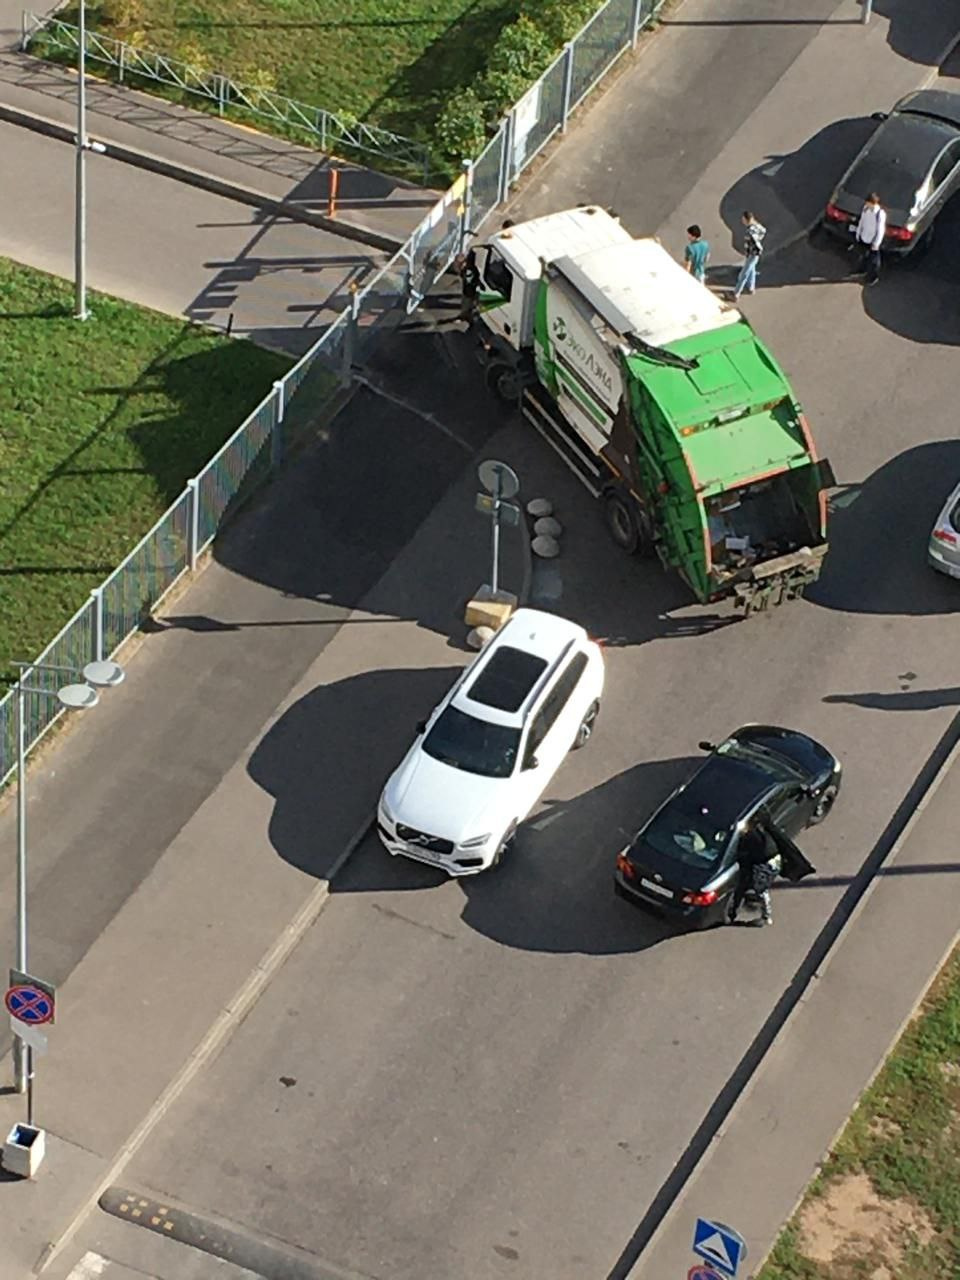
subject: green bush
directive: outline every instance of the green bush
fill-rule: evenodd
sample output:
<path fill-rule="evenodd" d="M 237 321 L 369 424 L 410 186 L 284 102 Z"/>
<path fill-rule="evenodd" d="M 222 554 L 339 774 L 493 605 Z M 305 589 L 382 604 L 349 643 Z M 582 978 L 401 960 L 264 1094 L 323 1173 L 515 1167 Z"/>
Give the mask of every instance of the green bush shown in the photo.
<path fill-rule="evenodd" d="M 475 89 L 471 87 L 459 93 L 448 102 L 439 115 L 434 127 L 436 143 L 444 156 L 454 165 L 477 154 L 485 143 L 488 108 Z"/>
<path fill-rule="evenodd" d="M 564 46 L 601 7 L 601 0 L 520 0 L 518 18 L 503 29 L 491 49 L 486 68 L 475 89 L 469 89 L 445 107 L 438 118 L 435 134 L 437 146 L 446 160 L 457 166 L 465 156 L 475 155 L 487 134 L 495 129 L 502 115 L 516 103 L 558 55 Z"/>
<path fill-rule="evenodd" d="M 598 0 L 522 0 L 520 7 L 521 17 L 527 17 L 538 26 L 550 42 L 555 53 L 580 30 L 599 8 Z"/>

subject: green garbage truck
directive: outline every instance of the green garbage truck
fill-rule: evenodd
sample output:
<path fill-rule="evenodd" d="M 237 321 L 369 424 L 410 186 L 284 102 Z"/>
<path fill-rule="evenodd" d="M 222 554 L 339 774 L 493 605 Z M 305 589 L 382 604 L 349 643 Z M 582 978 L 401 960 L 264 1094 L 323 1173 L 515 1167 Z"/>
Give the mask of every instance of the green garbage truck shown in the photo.
<path fill-rule="evenodd" d="M 780 366 L 740 312 L 686 272 L 654 238 L 632 238 L 616 217 L 597 207 L 582 207 L 507 226 L 474 249 L 477 283 L 474 317 L 489 386 L 502 400 L 519 403 L 522 412 L 602 505 L 608 531 L 623 551 L 656 554 L 664 566 L 678 572 L 700 602 L 731 598 L 748 613 L 797 597 L 818 578 L 827 549 L 827 490 L 835 483 L 828 461 L 820 459 L 807 421 Z"/>

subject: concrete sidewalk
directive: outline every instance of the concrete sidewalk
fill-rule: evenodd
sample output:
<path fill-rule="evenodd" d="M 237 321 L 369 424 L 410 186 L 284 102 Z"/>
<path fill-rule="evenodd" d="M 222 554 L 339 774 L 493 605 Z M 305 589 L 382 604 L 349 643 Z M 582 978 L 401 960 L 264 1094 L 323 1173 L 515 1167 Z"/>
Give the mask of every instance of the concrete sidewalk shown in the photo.
<path fill-rule="evenodd" d="M 193 185 L 204 185 L 222 195 L 264 208 L 279 205 L 279 212 L 390 253 L 404 242 L 437 198 L 437 193 L 376 171 L 374 156 L 369 167 L 336 161 L 340 174 L 336 218 L 328 217 L 331 158 L 317 151 L 220 118 L 214 114 L 167 102 L 160 98 L 97 78 L 98 63 L 88 61 L 88 134 L 113 149 L 128 163 L 141 164 Z M 18 51 L 21 10 L 5 0 L 0 8 L 0 106 L 6 119 L 58 135 L 65 131 L 72 136 L 76 122 L 76 74 Z"/>

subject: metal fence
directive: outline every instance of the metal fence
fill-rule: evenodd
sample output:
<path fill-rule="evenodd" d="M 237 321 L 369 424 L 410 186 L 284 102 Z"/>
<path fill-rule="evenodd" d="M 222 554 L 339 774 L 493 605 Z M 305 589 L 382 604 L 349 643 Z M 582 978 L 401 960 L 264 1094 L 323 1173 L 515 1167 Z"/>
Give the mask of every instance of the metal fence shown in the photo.
<path fill-rule="evenodd" d="M 564 129 L 575 106 L 629 47 L 660 6 L 655 0 L 609 0 L 510 112 L 484 150 L 440 199 L 394 257 L 352 297 L 350 305 L 273 388 L 148 533 L 36 659 L 37 663 L 81 668 L 87 661 L 111 656 L 144 623 L 174 585 L 191 570 L 237 508 L 282 460 L 288 447 L 317 424 L 351 380 L 353 367 L 389 332 L 414 311 L 463 246 L 507 197 L 512 183 L 557 132 Z M 14 773 L 16 756 L 15 690 L 0 700 L 0 786 Z M 32 749 L 62 713 L 56 699 L 27 693 L 25 703 L 27 744 Z M 56 673 L 37 670 L 24 673 L 34 686 L 53 689 Z"/>
<path fill-rule="evenodd" d="M 268 86 L 243 83 L 155 51 L 86 30 L 85 57 L 106 67 L 119 83 L 145 80 L 163 84 L 215 106 L 220 117 L 231 111 L 247 113 L 303 135 L 325 152 L 329 151 L 378 158 L 419 176 L 427 183 L 431 170 L 430 148 L 398 133 L 286 97 Z M 75 56 L 79 48 L 79 28 L 52 16 L 40 16 L 25 10 L 22 16 L 21 50 L 25 51 L 36 42 L 42 49 Z"/>

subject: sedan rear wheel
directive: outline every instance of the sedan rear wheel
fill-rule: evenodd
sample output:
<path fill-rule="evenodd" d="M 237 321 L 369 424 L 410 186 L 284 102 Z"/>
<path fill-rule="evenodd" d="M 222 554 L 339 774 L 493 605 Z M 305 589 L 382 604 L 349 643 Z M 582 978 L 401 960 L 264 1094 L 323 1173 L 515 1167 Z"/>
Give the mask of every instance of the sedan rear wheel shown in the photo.
<path fill-rule="evenodd" d="M 838 794 L 839 789 L 838 785 L 831 783 L 821 792 L 817 799 L 808 821 L 808 826 L 814 826 L 823 822 L 832 810 Z"/>

